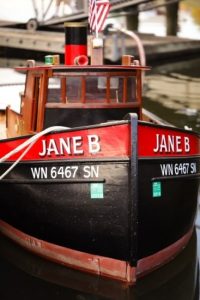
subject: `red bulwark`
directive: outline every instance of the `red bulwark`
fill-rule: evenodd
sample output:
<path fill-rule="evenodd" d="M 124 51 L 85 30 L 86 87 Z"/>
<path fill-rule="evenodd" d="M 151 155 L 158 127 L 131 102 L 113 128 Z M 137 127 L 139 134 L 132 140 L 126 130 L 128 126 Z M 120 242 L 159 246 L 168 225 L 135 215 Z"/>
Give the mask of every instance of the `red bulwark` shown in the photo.
<path fill-rule="evenodd" d="M 55 133 L 49 134 L 39 139 L 32 147 L 23 158 L 24 161 L 31 160 L 38 160 L 85 159 L 117 158 L 126 159 L 130 157 L 131 140 L 130 135 L 130 126 L 127 124 L 120 124 L 111 126 L 73 131 L 65 131 L 61 133 Z M 162 128 L 154 126 L 150 126 L 139 124 L 138 129 L 138 157 L 173 157 L 198 156 L 200 152 L 200 140 L 198 136 L 193 133 L 166 128 Z M 19 138 L 0 142 L 0 158 L 1 158 L 24 142 L 26 139 Z M 23 151 L 21 151 L 9 158 L 10 161 L 14 161 L 20 156 Z"/>
<path fill-rule="evenodd" d="M 188 131 L 189 132 L 174 129 L 145 125 L 139 125 L 138 134 L 138 151 L 139 157 L 162 157 L 183 156 L 191 156 L 199 155 L 200 151 L 200 138 L 196 135 Z"/>
<path fill-rule="evenodd" d="M 129 151 L 130 147 L 129 128 L 128 124 L 122 124 L 122 125 L 102 127 L 98 128 L 75 131 L 67 131 L 60 133 L 50 134 L 41 138 L 37 141 L 23 158 L 23 160 L 43 160 L 76 159 L 80 159 L 113 158 L 117 157 L 122 158 L 126 158 L 130 155 Z M 0 143 L 0 157 L 2 157 L 24 142 L 27 139 L 16 139 Z M 9 160 L 14 161 L 20 156 L 23 151 L 20 152 L 12 156 Z"/>

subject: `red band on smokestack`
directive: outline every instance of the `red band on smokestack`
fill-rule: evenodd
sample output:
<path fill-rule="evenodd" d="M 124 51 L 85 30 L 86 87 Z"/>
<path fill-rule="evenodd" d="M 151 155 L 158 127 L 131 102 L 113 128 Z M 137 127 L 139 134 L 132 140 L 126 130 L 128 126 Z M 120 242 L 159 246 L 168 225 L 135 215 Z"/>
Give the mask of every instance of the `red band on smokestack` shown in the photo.
<path fill-rule="evenodd" d="M 87 46 L 81 45 L 65 45 L 65 64 L 68 65 L 74 65 L 76 57 L 84 55 L 85 56 L 87 56 Z"/>
<path fill-rule="evenodd" d="M 87 56 L 87 24 L 83 23 L 75 23 L 71 22 L 69 23 L 65 23 L 65 64 L 70 65 L 74 65 L 75 63 L 75 58 L 78 56 L 83 56 L 81 55 Z"/>

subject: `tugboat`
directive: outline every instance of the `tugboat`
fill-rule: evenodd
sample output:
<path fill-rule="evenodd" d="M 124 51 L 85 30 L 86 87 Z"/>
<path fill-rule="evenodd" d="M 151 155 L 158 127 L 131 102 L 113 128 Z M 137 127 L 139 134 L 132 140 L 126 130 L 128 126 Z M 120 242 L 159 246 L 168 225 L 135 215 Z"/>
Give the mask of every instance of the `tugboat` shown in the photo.
<path fill-rule="evenodd" d="M 200 136 L 195 132 L 177 128 L 160 123 L 155 120 L 147 121 L 142 112 L 142 72 L 149 69 L 130 56 L 123 56 L 121 65 L 102 65 L 103 57 L 101 39 L 94 37 L 91 42 L 90 59 L 87 53 L 87 24 L 65 23 L 66 42 L 65 49 L 65 65 L 55 64 L 58 60 L 57 56 L 46 57 L 46 64 L 37 67 L 31 60 L 28 67 L 21 67 L 16 69 L 26 73 L 25 91 L 21 96 L 21 109 L 20 114 L 8 107 L 6 113 L 7 138 L 0 140 L 0 231 L 23 247 L 48 259 L 73 268 L 133 284 L 136 280 L 171 260 L 186 246 L 192 235 L 196 213 L 199 183 L 200 149 Z"/>

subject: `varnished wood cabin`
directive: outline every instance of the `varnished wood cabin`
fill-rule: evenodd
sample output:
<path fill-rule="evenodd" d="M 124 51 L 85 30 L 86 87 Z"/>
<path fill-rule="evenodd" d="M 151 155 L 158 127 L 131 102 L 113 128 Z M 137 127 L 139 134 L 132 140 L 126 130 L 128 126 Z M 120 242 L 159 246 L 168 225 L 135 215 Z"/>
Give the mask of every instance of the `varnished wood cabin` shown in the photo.
<path fill-rule="evenodd" d="M 139 62 L 131 56 L 123 56 L 122 61 L 122 65 L 108 66 L 103 65 L 102 52 L 102 47 L 91 47 L 91 64 L 87 65 L 88 59 L 86 55 L 86 45 L 87 33 L 85 24 L 67 23 L 66 27 L 65 65 L 54 65 L 34 66 L 17 68 L 18 71 L 26 72 L 26 76 L 25 89 L 21 96 L 21 104 L 20 113 L 17 113 L 8 107 L 6 112 L 7 128 L 7 136 L 10 137 L 30 134 L 38 132 L 50 126 L 61 125 L 70 127 L 79 126 L 90 125 L 111 120 L 120 120 L 129 112 L 136 112 L 141 118 L 142 86 L 142 71 L 149 68 L 139 66 Z M 75 33 L 71 34 L 72 29 Z"/>

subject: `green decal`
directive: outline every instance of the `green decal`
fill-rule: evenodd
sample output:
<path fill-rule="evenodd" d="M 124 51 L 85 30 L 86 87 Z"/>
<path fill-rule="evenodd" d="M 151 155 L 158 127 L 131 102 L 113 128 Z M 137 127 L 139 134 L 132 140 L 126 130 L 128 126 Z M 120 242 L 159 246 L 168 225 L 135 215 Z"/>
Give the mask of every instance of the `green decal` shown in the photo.
<path fill-rule="evenodd" d="M 160 182 L 156 181 L 158 182 L 153 182 L 152 187 L 152 189 L 153 197 L 161 197 L 161 182 Z"/>
<path fill-rule="evenodd" d="M 91 183 L 90 187 L 90 191 L 91 199 L 102 199 L 104 198 L 103 183 Z"/>

